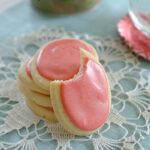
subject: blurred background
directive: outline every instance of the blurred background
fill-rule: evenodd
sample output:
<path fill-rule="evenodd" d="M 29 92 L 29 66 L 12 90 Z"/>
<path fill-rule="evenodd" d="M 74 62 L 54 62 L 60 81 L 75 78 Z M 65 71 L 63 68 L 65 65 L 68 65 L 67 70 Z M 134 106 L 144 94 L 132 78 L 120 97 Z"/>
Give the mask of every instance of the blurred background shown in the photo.
<path fill-rule="evenodd" d="M 30 2 L 30 0 L 14 0 L 10 2 L 11 1 L 5 0 L 1 0 L 0 3 L 0 11 L 2 11 L 0 14 L 0 37 L 5 37 L 9 36 L 14 37 L 22 35 L 24 33 L 30 32 L 31 30 L 35 30 L 40 28 L 42 26 L 50 27 L 51 26 L 63 27 L 67 30 L 72 31 L 72 30 L 78 33 L 87 33 L 91 35 L 107 36 L 110 35 L 115 37 L 118 36 L 117 31 L 117 23 L 120 18 L 126 13 L 128 12 L 128 1 L 126 0 L 102 0 L 101 3 L 94 8 L 86 12 L 68 15 L 54 15 L 46 13 L 43 12 L 33 8 Z M 5 3 L 5 7 L 2 7 L 1 3 Z M 6 12 L 4 8 L 7 8 L 10 7 Z M 14 5 L 15 6 L 11 7 L 10 6 L 14 4 Z"/>

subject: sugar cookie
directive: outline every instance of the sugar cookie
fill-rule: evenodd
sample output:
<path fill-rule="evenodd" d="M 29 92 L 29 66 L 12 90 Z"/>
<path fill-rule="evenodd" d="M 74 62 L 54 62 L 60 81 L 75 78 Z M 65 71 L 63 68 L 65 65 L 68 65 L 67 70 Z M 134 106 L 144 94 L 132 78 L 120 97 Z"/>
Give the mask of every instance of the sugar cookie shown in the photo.
<path fill-rule="evenodd" d="M 22 84 L 21 81 L 20 82 L 18 78 L 18 84 L 19 88 L 24 95 L 26 97 L 39 105 L 47 107 L 52 107 L 51 103 L 50 96 L 46 95 L 33 91 L 27 87 Z"/>
<path fill-rule="evenodd" d="M 81 68 L 79 73 L 72 79 L 65 81 L 56 81 L 50 82 L 50 90 L 52 101 L 51 100 L 52 104 L 57 119 L 65 129 L 72 133 L 76 135 L 88 135 L 96 131 L 97 130 L 104 124 L 108 117 L 109 113 L 111 100 L 111 96 L 110 89 L 108 81 L 107 76 L 102 66 L 96 62 L 94 60 L 87 57 L 84 57 L 83 59 Z"/>
<path fill-rule="evenodd" d="M 41 48 L 36 54 L 33 59 L 33 61 L 31 67 L 31 73 L 36 84 L 47 90 L 48 88 L 49 90 L 49 82 L 55 80 L 67 80 L 71 78 L 73 78 L 74 75 L 78 73 L 80 66 L 80 50 L 81 48 L 85 50 L 90 53 L 98 60 L 98 57 L 95 49 L 90 45 L 83 41 L 75 39 L 63 39 L 61 40 L 57 40 L 50 43 Z"/>
<path fill-rule="evenodd" d="M 148 60 L 150 60 L 150 38 L 142 33 L 141 31 L 136 28 L 129 15 L 130 14 L 127 14 L 119 21 L 118 26 L 118 31 L 120 35 L 125 41 L 127 44 L 131 49 L 131 50 L 139 56 L 140 56 Z M 150 22 L 150 14 L 139 13 L 139 15 L 140 15 L 142 19 L 143 18 L 149 22 Z"/>
<path fill-rule="evenodd" d="M 31 100 L 27 98 L 26 97 L 26 102 L 30 109 L 36 114 L 41 117 L 53 122 L 57 122 L 57 119 L 56 118 L 53 110 L 51 106 L 51 108 L 47 107 L 49 108 L 45 107 L 43 107 L 39 105 L 38 105 Z"/>
<path fill-rule="evenodd" d="M 31 62 L 32 64 L 32 59 L 29 59 L 27 60 L 21 64 L 21 65 L 18 72 L 18 76 L 19 80 L 23 83 L 21 84 L 24 84 L 24 86 L 29 87 L 33 90 L 39 92 L 43 94 L 49 95 L 49 93 L 48 89 L 46 90 L 42 88 L 35 84 L 32 78 L 32 76 L 30 72 L 31 72 L 30 68 Z"/>

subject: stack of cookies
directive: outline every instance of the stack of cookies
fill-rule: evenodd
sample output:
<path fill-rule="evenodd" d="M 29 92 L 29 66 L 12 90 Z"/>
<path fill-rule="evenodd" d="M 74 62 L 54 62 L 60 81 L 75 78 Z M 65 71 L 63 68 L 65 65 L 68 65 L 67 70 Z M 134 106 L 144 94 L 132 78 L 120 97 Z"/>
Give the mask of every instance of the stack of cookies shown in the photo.
<path fill-rule="evenodd" d="M 46 90 L 36 84 L 35 83 L 31 74 L 31 69 L 32 59 L 29 59 L 25 61 L 21 66 L 18 73 L 18 82 L 19 88 L 26 98 L 27 105 L 31 108 L 33 112 L 34 112 L 41 117 L 43 117 L 47 119 L 47 120 L 56 121 L 57 121 L 51 104 L 50 95 L 49 89 Z"/>
<path fill-rule="evenodd" d="M 38 115 L 48 120 L 53 121 L 59 121 L 64 128 L 70 132 L 77 135 L 88 135 L 94 132 L 103 125 L 107 118 L 109 113 L 110 103 L 110 90 L 108 80 L 105 72 L 103 68 L 98 61 L 98 57 L 96 51 L 92 46 L 85 42 L 80 40 L 74 39 L 61 39 L 59 40 L 53 41 L 45 45 L 38 50 L 34 57 L 25 61 L 20 67 L 18 74 L 18 84 L 19 88 L 26 98 L 26 102 L 30 109 Z"/>

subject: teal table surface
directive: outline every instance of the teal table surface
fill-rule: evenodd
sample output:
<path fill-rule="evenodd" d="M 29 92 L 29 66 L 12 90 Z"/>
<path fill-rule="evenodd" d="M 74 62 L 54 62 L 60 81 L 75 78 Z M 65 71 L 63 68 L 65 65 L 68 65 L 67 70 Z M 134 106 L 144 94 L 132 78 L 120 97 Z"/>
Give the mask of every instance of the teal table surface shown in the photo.
<path fill-rule="evenodd" d="M 68 31 L 74 31 L 77 33 L 86 33 L 90 35 L 95 35 L 103 37 L 107 36 L 118 37 L 117 28 L 117 23 L 120 18 L 126 13 L 128 12 L 128 1 L 126 0 L 102 0 L 101 4 L 95 8 L 87 12 L 81 13 L 82 14 L 64 15 L 59 15 L 61 16 L 56 15 L 46 14 L 35 9 L 31 6 L 30 1 L 26 0 L 26 1 L 21 2 L 10 8 L 0 13 L 0 40 L 2 40 L 8 37 L 12 38 L 13 39 L 19 37 L 24 34 L 30 33 L 32 30 L 36 30 L 42 27 L 53 27 L 51 26 L 62 27 Z M 150 150 L 150 143 L 149 145 L 150 138 L 149 134 L 146 137 L 141 143 L 146 150 Z M 145 65 L 148 65 L 148 62 L 146 62 Z"/>
<path fill-rule="evenodd" d="M 84 13 L 65 16 L 64 15 L 60 16 L 56 16 L 48 14 L 45 14 L 36 10 L 32 8 L 29 1 L 27 0 L 1 13 L 0 16 L 1 21 L 0 24 L 0 37 L 5 37 L 9 36 L 13 37 L 20 36 L 21 34 L 29 32 L 34 29 L 34 30 L 38 29 L 42 26 L 46 26 L 49 27 L 54 25 L 58 27 L 63 27 L 68 30 L 72 30 L 78 33 L 87 33 L 91 35 L 95 35 L 104 36 L 109 35 L 114 36 L 118 36 L 117 34 L 116 25 L 121 16 L 123 16 L 128 10 L 128 1 L 126 0 L 121 1 L 119 0 L 113 1 L 115 0 L 102 0 L 101 4 L 94 9 Z"/>

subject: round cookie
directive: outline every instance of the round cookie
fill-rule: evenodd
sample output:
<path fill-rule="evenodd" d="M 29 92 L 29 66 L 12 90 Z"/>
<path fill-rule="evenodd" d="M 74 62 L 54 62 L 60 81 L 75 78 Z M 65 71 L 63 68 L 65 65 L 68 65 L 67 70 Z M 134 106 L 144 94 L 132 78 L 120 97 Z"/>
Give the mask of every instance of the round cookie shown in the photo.
<path fill-rule="evenodd" d="M 63 39 L 61 40 L 57 40 L 50 43 L 42 47 L 36 54 L 33 59 L 33 61 L 31 67 L 31 73 L 36 84 L 40 86 L 45 89 L 49 89 L 49 83 L 50 81 L 59 80 L 67 80 L 71 78 L 73 78 L 74 75 L 78 73 L 80 66 L 80 50 L 81 48 L 85 50 L 91 54 L 98 60 L 98 56 L 95 49 L 92 46 L 85 42 L 80 40 L 74 39 Z"/>
<path fill-rule="evenodd" d="M 47 107 L 52 107 L 51 103 L 50 96 L 46 95 L 33 91 L 27 87 L 22 84 L 21 81 L 20 82 L 18 78 L 18 84 L 19 88 L 24 95 L 26 97 L 34 102 L 39 105 Z"/>
<path fill-rule="evenodd" d="M 139 30 L 136 28 L 134 24 L 129 15 L 130 14 L 126 14 L 118 23 L 118 31 L 120 35 L 126 43 L 131 49 L 134 53 L 141 57 L 145 59 L 150 60 L 150 38 L 145 35 Z M 141 17 L 150 22 L 150 14 L 138 13 Z"/>
<path fill-rule="evenodd" d="M 18 77 L 21 82 L 24 86 L 28 87 L 33 90 L 39 92 L 43 94 L 49 95 L 50 93 L 48 89 L 46 90 L 35 84 L 32 78 L 30 67 L 31 67 L 32 59 L 29 59 L 27 60 L 23 63 L 21 65 L 18 72 Z"/>
<path fill-rule="evenodd" d="M 27 98 L 26 97 L 26 102 L 30 109 L 36 114 L 41 117 L 46 119 L 47 120 L 54 122 L 57 122 L 57 120 L 54 113 L 53 109 L 51 108 L 41 107 L 43 106 L 38 105 L 31 100 Z"/>
<path fill-rule="evenodd" d="M 108 117 L 110 108 L 111 100 L 111 96 L 109 84 L 106 73 L 105 72 L 102 66 L 96 62 L 92 59 L 87 57 L 84 57 L 83 59 L 81 68 L 79 73 L 72 79 L 65 81 L 54 81 L 50 83 L 50 90 L 52 101 L 52 105 L 56 116 L 58 121 L 60 122 L 63 127 L 71 133 L 82 136 L 91 134 L 97 130 L 104 124 Z"/>

